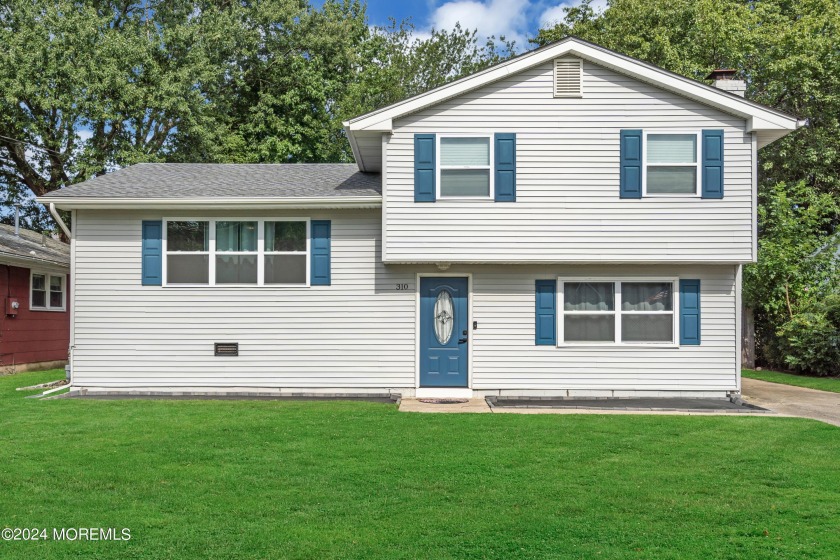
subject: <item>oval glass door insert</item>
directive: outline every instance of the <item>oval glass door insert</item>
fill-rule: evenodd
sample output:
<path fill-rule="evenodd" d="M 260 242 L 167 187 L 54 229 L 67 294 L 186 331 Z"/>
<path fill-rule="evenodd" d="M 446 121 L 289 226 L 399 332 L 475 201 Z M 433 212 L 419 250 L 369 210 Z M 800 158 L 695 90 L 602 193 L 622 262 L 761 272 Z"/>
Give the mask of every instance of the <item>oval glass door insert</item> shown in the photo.
<path fill-rule="evenodd" d="M 454 312 L 453 301 L 449 292 L 443 289 L 437 297 L 434 308 L 434 323 L 435 335 L 439 343 L 443 345 L 448 343 L 452 335 L 454 323 Z"/>

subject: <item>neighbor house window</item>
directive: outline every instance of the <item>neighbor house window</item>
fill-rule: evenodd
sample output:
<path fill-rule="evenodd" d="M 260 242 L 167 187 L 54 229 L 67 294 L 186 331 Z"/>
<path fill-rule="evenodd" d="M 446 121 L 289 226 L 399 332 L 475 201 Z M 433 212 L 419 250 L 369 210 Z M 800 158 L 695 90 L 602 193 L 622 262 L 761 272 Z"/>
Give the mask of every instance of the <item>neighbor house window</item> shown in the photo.
<path fill-rule="evenodd" d="M 199 221 L 183 220 L 170 220 L 166 222 L 166 271 L 165 276 L 167 285 L 303 285 L 308 285 L 309 255 L 309 221 L 304 219 L 290 219 L 276 220 L 266 219 L 234 220 L 220 219 Z"/>
<path fill-rule="evenodd" d="M 650 133 L 645 135 L 646 143 L 644 151 L 645 165 L 645 194 L 650 195 L 696 195 L 699 191 L 698 146 L 698 133 L 678 134 L 670 134 Z"/>
<path fill-rule="evenodd" d="M 562 335 L 559 340 L 568 344 L 663 344 L 675 342 L 675 316 L 673 288 L 676 280 L 650 280 L 616 281 L 590 280 L 560 280 L 558 289 L 561 313 L 559 329 Z"/>
<path fill-rule="evenodd" d="M 31 278 L 30 309 L 37 310 L 46 310 L 61 311 L 65 310 L 65 275 L 33 272 Z"/>
<path fill-rule="evenodd" d="M 490 136 L 465 137 L 461 136 L 439 136 L 439 197 L 443 198 L 478 197 L 489 198 L 492 194 L 491 151 L 491 140 Z"/>

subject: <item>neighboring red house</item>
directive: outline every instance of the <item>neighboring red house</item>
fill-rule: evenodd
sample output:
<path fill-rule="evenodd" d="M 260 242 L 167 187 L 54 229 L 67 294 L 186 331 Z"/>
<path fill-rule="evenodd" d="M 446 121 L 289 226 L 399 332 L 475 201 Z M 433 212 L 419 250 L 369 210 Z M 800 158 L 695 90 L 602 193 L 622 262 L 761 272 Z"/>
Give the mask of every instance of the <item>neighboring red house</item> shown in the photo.
<path fill-rule="evenodd" d="M 69 286 L 70 246 L 40 233 L 23 229 L 16 232 L 14 226 L 0 224 L 0 287 L 2 291 L 4 311 L 0 320 L 0 372 L 8 373 L 45 368 L 61 367 L 66 363 L 69 346 L 70 316 Z"/>

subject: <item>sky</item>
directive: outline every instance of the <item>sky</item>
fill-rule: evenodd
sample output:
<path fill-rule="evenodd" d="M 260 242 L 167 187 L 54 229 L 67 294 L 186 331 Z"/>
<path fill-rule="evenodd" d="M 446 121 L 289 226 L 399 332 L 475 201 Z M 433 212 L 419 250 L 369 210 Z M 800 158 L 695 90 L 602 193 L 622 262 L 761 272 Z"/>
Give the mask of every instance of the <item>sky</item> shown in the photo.
<path fill-rule="evenodd" d="M 508 40 L 515 40 L 518 53 L 533 48 L 527 41 L 536 35 L 537 30 L 563 18 L 563 8 L 579 4 L 581 0 L 367 0 L 367 14 L 372 25 L 387 25 L 389 16 L 399 21 L 410 17 L 416 28 L 418 36 L 426 36 L 432 28 L 451 30 L 457 21 L 464 28 L 477 30 L 480 37 L 505 35 Z M 595 0 L 592 5 L 598 11 L 606 7 L 606 0 Z"/>

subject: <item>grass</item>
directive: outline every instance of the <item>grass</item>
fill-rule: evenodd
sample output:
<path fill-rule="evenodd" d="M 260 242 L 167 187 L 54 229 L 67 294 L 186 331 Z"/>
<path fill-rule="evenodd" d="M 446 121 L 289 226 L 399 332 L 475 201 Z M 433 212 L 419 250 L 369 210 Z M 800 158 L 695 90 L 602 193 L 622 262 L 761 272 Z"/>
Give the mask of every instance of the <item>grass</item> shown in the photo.
<path fill-rule="evenodd" d="M 57 373 L 32 373 L 0 378 L 0 527 L 129 527 L 130 542 L 0 542 L 1 558 L 438 558 L 805 559 L 836 558 L 840 545 L 840 430 L 826 424 L 802 419 L 757 417 L 514 415 L 440 415 L 399 413 L 394 406 L 370 403 L 322 402 L 25 399 L 14 388 L 56 378 Z"/>
<path fill-rule="evenodd" d="M 756 370 L 742 369 L 742 375 L 748 378 L 777 383 L 833 392 L 840 393 L 840 377 L 820 377 L 794 374 L 767 370 Z"/>

